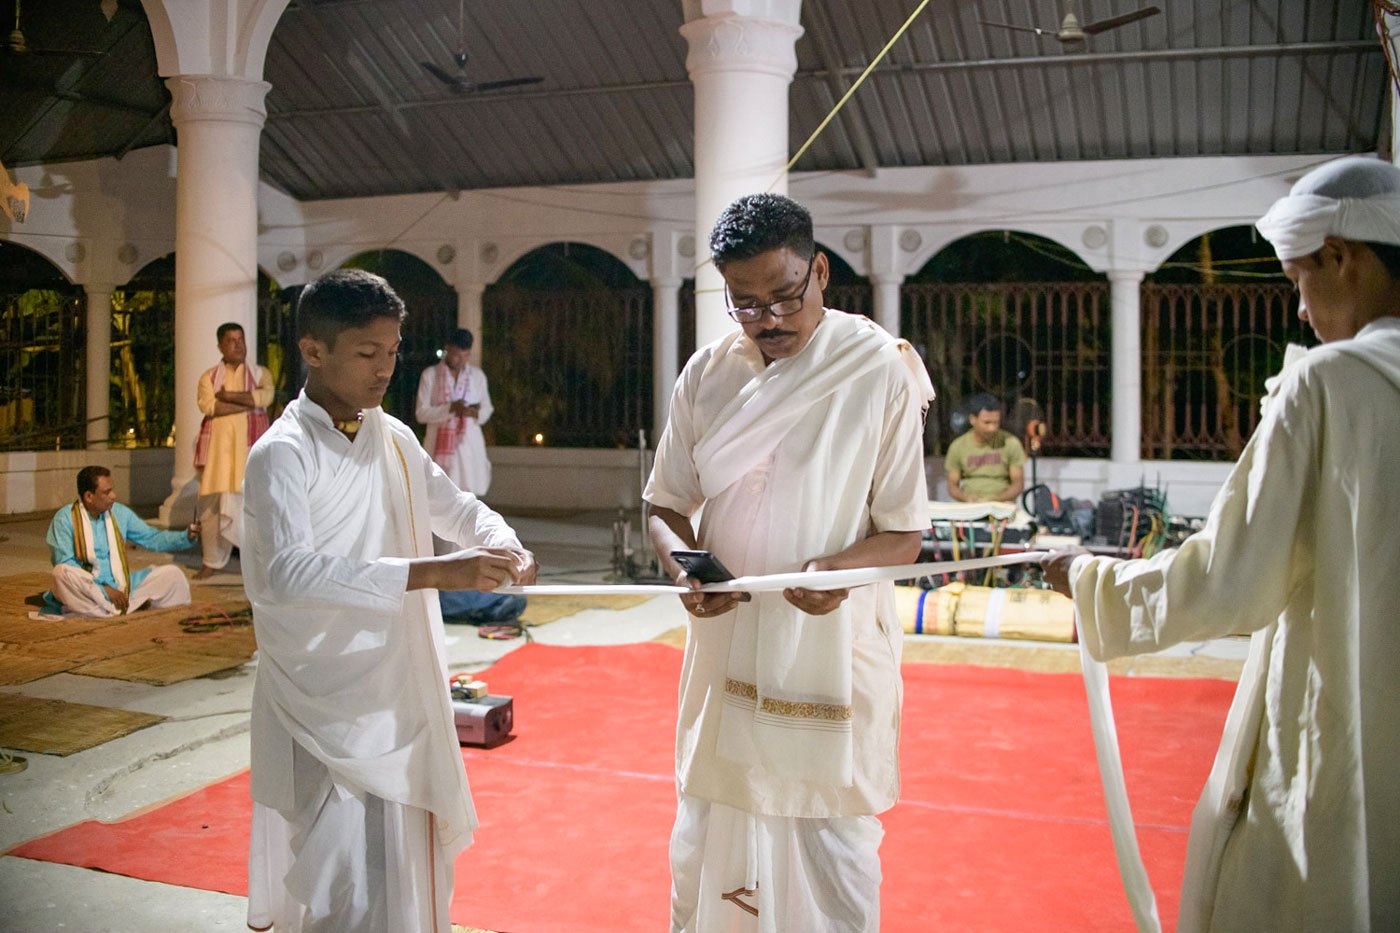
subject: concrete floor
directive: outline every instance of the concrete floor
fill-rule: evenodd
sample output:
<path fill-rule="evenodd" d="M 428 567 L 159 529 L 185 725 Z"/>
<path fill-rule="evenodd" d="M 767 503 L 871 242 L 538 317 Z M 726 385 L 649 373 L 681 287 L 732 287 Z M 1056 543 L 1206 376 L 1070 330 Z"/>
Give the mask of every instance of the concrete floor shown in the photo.
<path fill-rule="evenodd" d="M 67 758 L 23 752 L 28 769 L 0 777 L 0 850 L 85 819 L 116 820 L 161 801 L 186 793 L 248 767 L 248 722 L 255 660 L 230 676 L 197 679 L 163 688 L 62 673 L 4 691 L 165 715 L 166 721 Z M 35 933 L 66 930 L 159 933 L 246 929 L 244 898 L 136 880 L 105 873 L 13 857 L 0 857 L 0 931 Z M 561 518 L 511 517 L 511 523 L 540 559 L 543 582 L 603 581 L 612 560 L 612 514 L 595 513 Z M 536 641 L 558 645 L 614 644 L 644 641 L 684 623 L 685 615 L 673 597 L 659 597 L 626 611 L 588 610 L 532 630 Z M 48 520 L 0 522 L 0 564 L 6 573 L 48 569 L 48 552 L 43 540 Z M 448 660 L 453 671 L 478 671 L 525 642 L 482 640 L 472 626 L 448 626 Z M 1242 641 L 1181 646 L 1178 656 L 1243 657 Z"/>
<path fill-rule="evenodd" d="M 68 757 L 19 752 L 29 766 L 22 772 L 0 775 L 0 850 L 86 819 L 113 821 L 156 803 L 188 792 L 248 767 L 248 716 L 256 660 L 227 677 L 195 679 L 164 688 L 62 673 L 3 691 L 165 715 L 167 721 Z M 63 930 L 122 933 L 188 933 L 195 930 L 245 930 L 246 901 L 239 897 L 141 881 L 100 872 L 12 857 L 0 857 L 0 931 L 39 933 Z M 602 582 L 611 568 L 612 515 L 588 514 L 561 520 L 512 516 L 511 523 L 541 563 L 541 582 Z M 666 596 L 626 610 L 589 610 L 531 630 L 537 642 L 558 645 L 613 644 L 644 641 L 685 622 L 679 602 Z M 0 523 L 0 564 L 8 574 L 49 568 L 45 539 L 47 519 Z M 448 625 L 448 662 L 453 671 L 477 671 L 524 644 L 524 640 L 486 640 L 469 625 Z"/>

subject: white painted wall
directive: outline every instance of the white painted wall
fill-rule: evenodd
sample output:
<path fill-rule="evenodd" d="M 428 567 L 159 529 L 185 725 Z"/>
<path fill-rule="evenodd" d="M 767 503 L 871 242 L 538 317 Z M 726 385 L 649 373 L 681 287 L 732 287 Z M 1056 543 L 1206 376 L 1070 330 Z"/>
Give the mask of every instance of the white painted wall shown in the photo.
<path fill-rule="evenodd" d="M 857 173 L 792 175 L 788 191 L 813 211 L 820 240 L 863 274 L 909 275 L 955 239 L 983 230 L 1012 228 L 1046 236 L 1077 252 L 1095 270 L 1152 270 L 1183 244 L 1206 230 L 1252 222 L 1302 174 L 1326 158 L 1310 155 L 884 169 L 873 178 Z M 258 195 L 259 264 L 282 285 L 300 284 L 364 250 L 392 247 L 418 254 L 460 290 L 491 283 L 516 259 L 540 245 L 562 241 L 584 242 L 611 252 L 643 279 L 682 277 L 695 267 L 693 183 L 689 179 L 659 182 L 473 191 L 459 195 L 425 194 L 300 203 L 263 184 Z M 130 152 L 125 158 L 19 168 L 14 174 L 33 189 L 30 217 L 20 226 L 0 216 L 0 237 L 40 251 L 76 282 L 122 286 L 143 264 L 174 249 L 175 149 L 156 147 Z M 505 508 L 611 508 L 635 498 L 635 452 L 497 449 L 496 485 L 489 499 Z M 1162 476 L 1176 511 L 1202 514 L 1228 466 L 1179 462 L 1113 465 L 1105 461 L 1044 461 L 1041 476 L 1063 495 L 1096 499 L 1100 491 Z M 5 494 L 0 515 L 56 507 L 70 497 L 71 473 L 88 461 L 82 452 L 66 452 L 60 466 L 40 466 L 36 455 L 0 455 Z M 99 454 L 115 466 L 118 456 L 132 456 L 125 486 L 141 495 L 170 481 L 169 452 L 113 453 Z"/>
<path fill-rule="evenodd" d="M 170 447 L 149 449 L 75 450 L 0 453 L 0 515 L 15 515 L 52 512 L 76 499 L 76 475 L 84 466 L 101 465 L 111 469 L 119 500 L 135 508 L 147 508 L 160 504 L 169 493 L 174 451 Z"/>
<path fill-rule="evenodd" d="M 1012 228 L 1046 236 L 1077 252 L 1094 269 L 1133 268 L 1149 271 L 1200 232 L 1254 221 L 1307 169 L 1328 159 L 1315 156 L 1260 156 L 884 169 L 874 179 L 859 173 L 796 174 L 790 178 L 790 193 L 813 211 L 820 240 L 864 275 L 872 272 L 870 236 L 849 236 L 869 227 L 897 228 L 900 255 L 879 262 L 881 274 L 911 274 L 950 242 L 980 230 Z M 687 179 L 657 182 L 469 191 L 457 196 L 422 194 L 300 203 L 264 184 L 259 191 L 259 261 L 282 284 L 299 284 L 364 250 L 391 247 L 414 253 L 438 269 L 449 282 L 493 282 L 516 259 L 540 245 L 567 240 L 589 243 L 615 255 L 645 281 L 657 265 L 681 274 L 694 269 L 693 182 Z M 125 283 L 143 264 L 174 249 L 175 149 L 154 147 L 130 152 L 125 158 L 18 168 L 13 173 L 33 189 L 30 218 L 18 225 L 0 215 L 0 236 L 43 252 L 75 282 Z M 137 248 L 130 262 L 117 259 L 126 244 Z M 74 261 L 67 247 L 83 243 L 83 258 Z M 668 255 L 653 256 L 653 246 L 660 244 Z"/>

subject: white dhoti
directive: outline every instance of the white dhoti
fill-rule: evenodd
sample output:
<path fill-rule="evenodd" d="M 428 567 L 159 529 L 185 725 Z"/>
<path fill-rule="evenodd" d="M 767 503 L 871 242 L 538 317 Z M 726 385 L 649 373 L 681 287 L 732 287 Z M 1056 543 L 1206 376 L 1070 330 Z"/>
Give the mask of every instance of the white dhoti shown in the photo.
<path fill-rule="evenodd" d="M 672 933 L 786 933 L 790 931 L 822 931 L 826 933 L 874 933 L 879 930 L 879 890 L 882 877 L 878 852 L 884 833 L 877 817 L 795 818 L 756 815 L 681 794 L 670 849 L 672 877 Z"/>
<path fill-rule="evenodd" d="M 52 592 L 68 613 L 90 617 L 114 616 L 122 614 L 108 599 L 102 587 L 89 572 L 68 564 L 59 564 L 52 568 L 53 585 Z M 181 569 L 173 564 L 153 567 L 129 595 L 127 612 L 133 612 L 143 607 L 158 608 L 187 605 L 191 602 L 191 593 L 188 581 Z"/>
<path fill-rule="evenodd" d="M 295 809 L 285 812 L 254 803 L 252 843 L 249 855 L 250 893 L 248 923 L 251 929 L 266 930 L 276 924 L 276 933 L 448 933 L 453 858 L 436 841 L 430 812 L 350 790 L 333 782 L 326 767 L 298 745 L 294 752 L 297 794 Z"/>
<path fill-rule="evenodd" d="M 221 569 L 227 565 L 234 547 L 241 547 L 243 496 L 237 492 L 219 492 L 199 497 L 203 565 L 215 569 Z"/>

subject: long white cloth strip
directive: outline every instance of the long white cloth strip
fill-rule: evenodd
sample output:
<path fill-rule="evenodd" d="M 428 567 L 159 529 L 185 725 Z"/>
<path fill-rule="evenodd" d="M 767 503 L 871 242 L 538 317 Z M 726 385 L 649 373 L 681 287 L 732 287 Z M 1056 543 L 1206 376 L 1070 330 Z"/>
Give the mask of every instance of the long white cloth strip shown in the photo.
<path fill-rule="evenodd" d="M 842 589 L 874 583 L 1038 562 L 1047 552 L 1030 551 L 985 558 L 853 569 L 746 576 L 701 587 L 701 592 L 772 592 L 794 587 L 816 590 Z M 662 584 L 537 584 L 522 586 L 513 585 L 497 588 L 496 593 L 523 595 L 647 595 L 680 594 L 691 592 L 688 588 Z"/>
<path fill-rule="evenodd" d="M 1140 852 L 1126 789 L 1118 739 L 1109 691 L 1106 665 L 1092 658 L 1081 641 L 1079 651 L 1090 714 L 1091 727 L 1119 871 L 1139 933 L 1160 933 L 1161 927 L 1155 899 Z"/>

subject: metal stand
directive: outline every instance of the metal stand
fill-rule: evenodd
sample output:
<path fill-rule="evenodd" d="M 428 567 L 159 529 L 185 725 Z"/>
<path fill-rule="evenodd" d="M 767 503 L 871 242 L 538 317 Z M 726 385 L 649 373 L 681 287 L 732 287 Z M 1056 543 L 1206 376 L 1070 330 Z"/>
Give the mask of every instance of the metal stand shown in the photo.
<path fill-rule="evenodd" d="M 625 507 L 619 505 L 617 518 L 613 521 L 613 547 L 612 570 L 607 579 L 612 582 L 653 583 L 669 584 L 674 581 L 662 574 L 650 541 L 646 505 L 643 495 L 649 472 L 647 439 L 644 429 L 639 429 L 638 464 L 638 507 L 640 539 L 637 547 L 633 548 L 631 514 Z"/>

